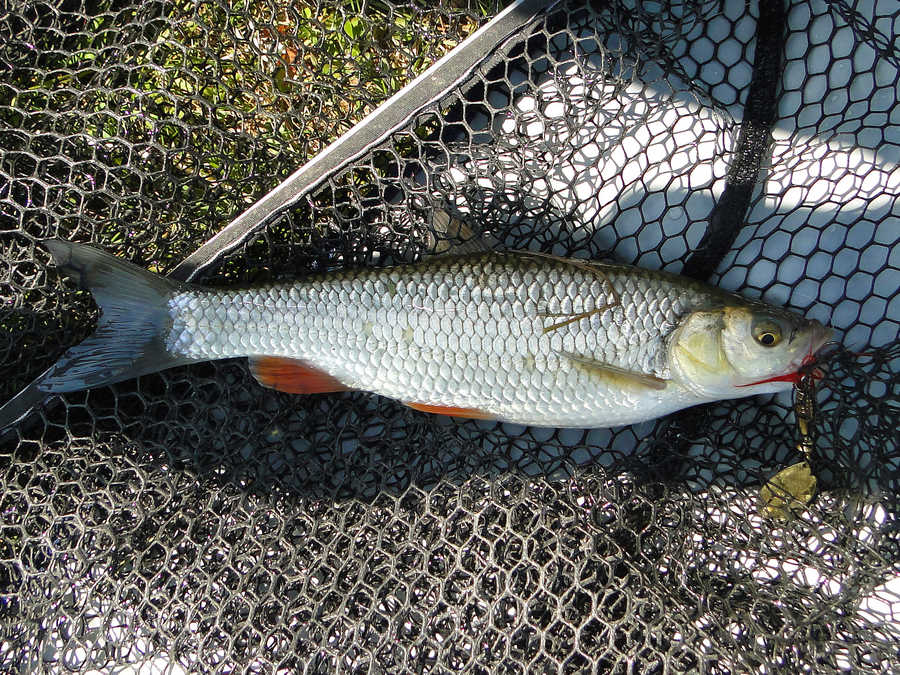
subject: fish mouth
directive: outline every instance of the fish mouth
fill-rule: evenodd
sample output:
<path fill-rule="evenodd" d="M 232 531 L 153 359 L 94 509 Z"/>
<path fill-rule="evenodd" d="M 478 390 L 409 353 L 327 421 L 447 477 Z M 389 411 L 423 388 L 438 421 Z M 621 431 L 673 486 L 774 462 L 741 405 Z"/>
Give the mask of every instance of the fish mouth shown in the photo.
<path fill-rule="evenodd" d="M 816 361 L 816 353 L 832 338 L 833 330 L 816 320 L 811 320 L 809 326 L 811 334 L 808 351 L 792 363 L 788 371 L 784 374 L 737 386 L 746 387 L 775 382 L 788 382 L 797 386 L 805 375 L 810 374 L 816 381 L 825 377 L 823 371 L 814 365 Z"/>

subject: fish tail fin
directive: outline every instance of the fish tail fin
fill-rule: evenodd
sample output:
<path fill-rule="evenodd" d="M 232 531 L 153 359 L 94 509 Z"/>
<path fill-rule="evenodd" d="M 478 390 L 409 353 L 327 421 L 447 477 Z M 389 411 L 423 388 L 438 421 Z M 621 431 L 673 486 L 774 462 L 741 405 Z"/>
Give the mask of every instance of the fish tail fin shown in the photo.
<path fill-rule="evenodd" d="M 62 271 L 91 292 L 102 312 L 95 332 L 82 342 L 66 351 L 58 361 L 12 399 L 0 408 L 0 430 L 19 420 L 48 394 L 76 391 L 117 382 L 185 363 L 192 359 L 170 354 L 165 346 L 164 335 L 171 323 L 166 302 L 173 293 L 186 289 L 187 285 L 157 275 L 91 246 L 53 239 L 43 242 Z"/>

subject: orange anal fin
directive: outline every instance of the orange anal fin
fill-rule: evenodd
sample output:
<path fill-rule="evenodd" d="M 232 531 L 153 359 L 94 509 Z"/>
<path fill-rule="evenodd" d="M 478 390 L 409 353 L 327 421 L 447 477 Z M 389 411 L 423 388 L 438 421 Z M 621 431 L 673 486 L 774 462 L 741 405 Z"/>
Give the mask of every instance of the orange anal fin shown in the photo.
<path fill-rule="evenodd" d="M 307 394 L 348 391 L 351 389 L 327 373 L 312 366 L 306 362 L 301 360 L 272 356 L 255 356 L 249 358 L 252 375 L 264 386 L 288 393 Z"/>
<path fill-rule="evenodd" d="M 404 404 L 413 409 L 418 411 L 454 417 L 485 420 L 491 420 L 496 418 L 492 415 L 478 409 L 446 406 L 425 404 L 421 403 L 408 402 Z"/>

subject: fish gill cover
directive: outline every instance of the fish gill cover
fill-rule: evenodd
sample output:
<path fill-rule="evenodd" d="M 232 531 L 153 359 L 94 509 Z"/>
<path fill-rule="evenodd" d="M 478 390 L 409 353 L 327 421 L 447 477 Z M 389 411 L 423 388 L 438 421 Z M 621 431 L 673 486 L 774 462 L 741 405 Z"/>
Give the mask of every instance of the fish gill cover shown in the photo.
<path fill-rule="evenodd" d="M 886 671 L 896 666 L 900 610 L 898 400 L 900 396 L 900 121 L 896 11 L 891 2 L 515 2 L 492 24 L 502 4 L 474 0 L 431 2 L 262 0 L 166 1 L 7 2 L 0 14 L 0 399 L 6 401 L 91 330 L 98 311 L 88 295 L 62 279 L 38 241 L 49 236 L 95 243 L 152 270 L 219 285 L 293 278 L 314 270 L 412 260 L 447 246 L 438 223 L 446 212 L 506 246 L 587 258 L 608 258 L 687 274 L 804 314 L 835 327 L 840 344 L 819 384 L 813 464 L 821 492 L 813 504 L 785 523 L 760 514 L 759 485 L 799 457 L 791 396 L 758 397 L 708 406 L 619 430 L 556 430 L 428 416 L 362 392 L 296 398 L 257 386 L 242 360 L 184 367 L 99 389 L 54 397 L 0 438 L 0 670 L 7 672 L 450 672 L 611 672 Z M 447 52 L 461 57 L 385 109 L 377 107 Z M 450 51 L 481 25 L 496 32 Z M 225 227 L 259 199 L 274 194 L 242 220 Z M 289 176 L 316 156 L 314 169 Z M 345 145 L 320 155 L 335 138 Z"/>

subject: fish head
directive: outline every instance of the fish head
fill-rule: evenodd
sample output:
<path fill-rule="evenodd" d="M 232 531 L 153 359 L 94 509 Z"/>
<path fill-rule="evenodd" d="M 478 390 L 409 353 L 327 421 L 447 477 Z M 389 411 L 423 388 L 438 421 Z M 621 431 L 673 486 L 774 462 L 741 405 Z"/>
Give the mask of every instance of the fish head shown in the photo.
<path fill-rule="evenodd" d="M 683 320 L 670 339 L 668 350 L 673 377 L 684 386 L 704 398 L 715 400 L 788 390 L 800 380 L 802 368 L 812 362 L 815 354 L 829 339 L 832 331 L 817 321 L 803 318 L 788 311 L 760 304 L 748 304 L 692 313 Z"/>

